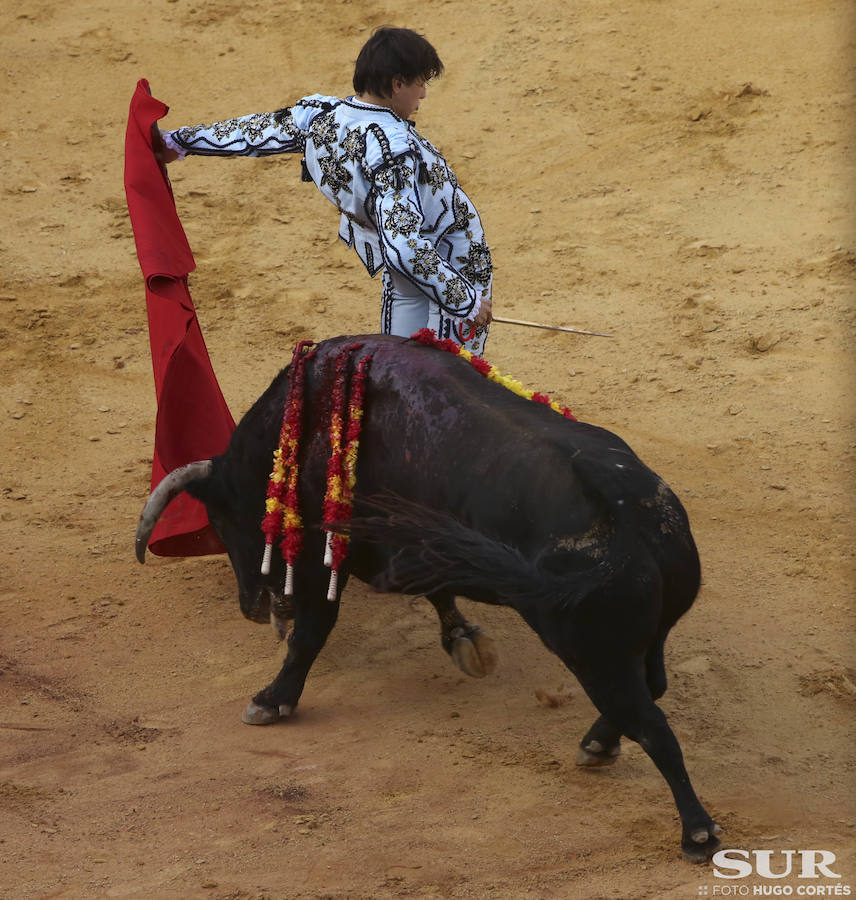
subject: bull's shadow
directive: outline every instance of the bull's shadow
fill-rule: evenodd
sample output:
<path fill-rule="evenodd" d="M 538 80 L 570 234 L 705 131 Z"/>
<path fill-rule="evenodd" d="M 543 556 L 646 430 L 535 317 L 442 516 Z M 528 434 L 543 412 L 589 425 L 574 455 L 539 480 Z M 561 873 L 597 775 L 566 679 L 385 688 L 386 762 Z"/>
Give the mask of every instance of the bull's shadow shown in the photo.
<path fill-rule="evenodd" d="M 699 802 L 687 774 L 677 740 L 656 702 L 666 689 L 663 649 L 669 630 L 694 601 L 700 585 L 699 560 L 685 511 L 673 492 L 620 438 L 601 428 L 568 419 L 489 380 L 458 356 L 397 337 L 339 337 L 320 343 L 305 365 L 299 453 L 299 505 L 303 519 L 302 550 L 293 567 L 293 594 L 283 597 L 287 569 L 276 552 L 267 573 L 260 571 L 265 541 L 260 525 L 294 365 L 283 370 L 237 426 L 227 451 L 214 459 L 192 463 L 169 474 L 151 494 L 137 532 L 137 553 L 141 561 L 156 521 L 170 500 L 184 490 L 205 504 L 210 521 L 226 547 L 237 579 L 242 613 L 255 622 L 272 621 L 281 636 L 293 614 L 286 659 L 278 676 L 249 702 L 243 721 L 267 725 L 294 713 L 310 669 L 336 621 L 341 593 L 350 574 L 382 591 L 426 595 L 438 613 L 442 646 L 464 672 L 479 677 L 492 671 L 496 663 L 492 640 L 457 611 L 455 596 L 514 608 L 576 676 L 601 715 L 580 742 L 577 764 L 588 767 L 614 763 L 623 735 L 641 744 L 670 786 L 682 821 L 682 850 L 687 860 L 704 862 L 717 849 L 719 828 Z M 336 391 L 337 362 L 357 343 L 371 359 L 363 413 L 349 551 L 329 600 L 322 517 L 330 452 L 328 436 Z"/>

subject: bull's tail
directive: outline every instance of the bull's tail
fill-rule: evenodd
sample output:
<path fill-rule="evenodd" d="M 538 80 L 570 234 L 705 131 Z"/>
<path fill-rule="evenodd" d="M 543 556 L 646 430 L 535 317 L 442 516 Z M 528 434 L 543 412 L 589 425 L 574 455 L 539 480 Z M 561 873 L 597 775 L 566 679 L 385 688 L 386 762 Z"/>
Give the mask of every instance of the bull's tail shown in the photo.
<path fill-rule="evenodd" d="M 528 558 L 515 548 L 471 528 L 450 515 L 401 498 L 386 496 L 361 503 L 361 509 L 370 513 L 353 519 L 345 525 L 354 539 L 384 546 L 388 563 L 370 582 L 378 591 L 417 594 L 449 592 L 483 602 L 512 606 L 522 613 L 536 601 L 540 608 L 571 603 L 586 595 L 610 575 L 605 566 L 571 552 Z"/>

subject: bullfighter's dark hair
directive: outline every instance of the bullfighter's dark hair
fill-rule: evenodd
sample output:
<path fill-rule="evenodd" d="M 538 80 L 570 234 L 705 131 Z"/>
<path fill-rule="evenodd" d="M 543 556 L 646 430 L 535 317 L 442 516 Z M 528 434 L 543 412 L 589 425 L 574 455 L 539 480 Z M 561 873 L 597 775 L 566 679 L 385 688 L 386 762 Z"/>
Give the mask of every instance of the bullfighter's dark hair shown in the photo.
<path fill-rule="evenodd" d="M 392 80 L 396 77 L 409 84 L 419 79 L 427 81 L 441 74 L 445 68 L 435 49 L 425 37 L 409 29 L 384 26 L 376 30 L 362 48 L 356 61 L 353 82 L 354 89 L 357 94 L 369 93 L 386 99 L 392 95 Z"/>

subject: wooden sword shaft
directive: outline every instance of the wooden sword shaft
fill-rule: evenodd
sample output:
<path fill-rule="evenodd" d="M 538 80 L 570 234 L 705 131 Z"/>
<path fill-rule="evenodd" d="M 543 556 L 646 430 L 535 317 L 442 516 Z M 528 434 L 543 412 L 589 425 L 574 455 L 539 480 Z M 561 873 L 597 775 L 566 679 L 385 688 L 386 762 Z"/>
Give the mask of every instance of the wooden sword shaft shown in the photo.
<path fill-rule="evenodd" d="M 613 337 L 613 335 L 594 331 L 586 330 L 568 326 L 559 326 L 508 318 L 497 316 L 493 316 L 492 321 L 516 325 L 568 332 L 586 335 L 606 337 Z"/>

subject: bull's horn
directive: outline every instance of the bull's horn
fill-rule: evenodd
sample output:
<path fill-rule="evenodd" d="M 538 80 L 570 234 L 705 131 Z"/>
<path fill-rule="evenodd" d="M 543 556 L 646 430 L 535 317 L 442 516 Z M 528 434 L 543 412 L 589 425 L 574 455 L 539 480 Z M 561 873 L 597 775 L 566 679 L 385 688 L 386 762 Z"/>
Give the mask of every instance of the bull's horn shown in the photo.
<path fill-rule="evenodd" d="M 137 559 L 144 564 L 147 545 L 152 532 L 165 508 L 176 496 L 182 492 L 191 481 L 207 477 L 211 473 L 212 461 L 208 459 L 190 463 L 174 470 L 164 477 L 151 494 L 141 514 L 136 533 L 135 546 Z"/>

